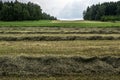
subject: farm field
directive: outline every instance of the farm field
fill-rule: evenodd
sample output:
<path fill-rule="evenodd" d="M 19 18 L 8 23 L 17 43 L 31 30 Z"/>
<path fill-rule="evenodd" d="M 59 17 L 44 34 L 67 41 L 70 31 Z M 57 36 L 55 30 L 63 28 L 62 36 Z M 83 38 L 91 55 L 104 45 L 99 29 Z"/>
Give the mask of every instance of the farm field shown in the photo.
<path fill-rule="evenodd" d="M 93 1 L 77 0 L 59 0 L 57 1 L 53 0 L 49 1 L 45 0 L 44 1 L 40 0 L 0 0 L 0 80 L 120 80 L 120 0 L 112 0 L 108 1 L 100 0 Z"/>
<path fill-rule="evenodd" d="M 119 35 L 120 33 L 119 28 L 113 28 L 115 27 L 111 28 L 88 28 L 90 27 L 86 28 L 70 28 L 66 27 L 68 28 L 60 27 L 0 27 L 0 41 L 26 41 L 24 40 L 29 41 L 62 41 L 79 40 L 120 40 L 120 35 Z"/>
<path fill-rule="evenodd" d="M 22 22 L 0 22 L 0 80 L 22 80 L 20 79 L 29 80 L 107 80 L 111 80 L 116 79 L 114 80 L 119 80 L 120 70 L 120 23 L 118 22 L 112 23 L 114 22 L 109 22 L 89 21 L 26 21 Z M 32 78 L 29 76 L 33 76 Z"/>

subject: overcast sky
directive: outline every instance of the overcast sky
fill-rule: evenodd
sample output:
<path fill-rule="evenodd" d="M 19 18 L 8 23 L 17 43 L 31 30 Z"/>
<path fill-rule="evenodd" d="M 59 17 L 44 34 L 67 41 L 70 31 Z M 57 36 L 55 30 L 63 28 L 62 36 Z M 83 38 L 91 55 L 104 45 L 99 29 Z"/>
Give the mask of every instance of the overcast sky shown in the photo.
<path fill-rule="evenodd" d="M 85 9 L 89 6 L 93 4 L 101 3 L 105 2 L 116 1 L 120 1 L 118 0 L 19 0 L 17 1 L 26 2 L 30 1 L 38 4 L 39 4 L 43 10 L 43 11 L 48 13 L 52 15 L 57 17 L 59 19 L 82 19 L 83 15 L 84 14 L 82 14 Z M 4 1 L 6 0 L 2 0 Z M 15 0 L 11 0 L 13 1 Z"/>

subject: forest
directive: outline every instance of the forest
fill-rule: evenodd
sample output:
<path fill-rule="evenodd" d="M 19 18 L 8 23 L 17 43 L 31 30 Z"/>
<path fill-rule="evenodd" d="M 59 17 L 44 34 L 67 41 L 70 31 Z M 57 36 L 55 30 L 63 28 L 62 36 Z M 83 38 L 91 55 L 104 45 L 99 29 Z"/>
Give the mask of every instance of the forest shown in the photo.
<path fill-rule="evenodd" d="M 109 21 L 120 21 L 120 1 L 116 2 L 107 2 L 100 4 L 101 3 L 94 5 L 93 5 L 87 8 L 87 10 L 83 12 L 84 19 L 87 20 L 94 20 Z"/>
<path fill-rule="evenodd" d="M 55 17 L 48 14 L 42 11 L 41 7 L 38 5 L 30 2 L 26 3 L 23 3 L 19 2 L 16 0 L 17 1 L 12 2 L 14 1 L 8 2 L 6 2 L 0 1 L 0 20 L 3 21 L 17 21 L 32 20 L 55 20 L 58 18 L 55 18 Z"/>

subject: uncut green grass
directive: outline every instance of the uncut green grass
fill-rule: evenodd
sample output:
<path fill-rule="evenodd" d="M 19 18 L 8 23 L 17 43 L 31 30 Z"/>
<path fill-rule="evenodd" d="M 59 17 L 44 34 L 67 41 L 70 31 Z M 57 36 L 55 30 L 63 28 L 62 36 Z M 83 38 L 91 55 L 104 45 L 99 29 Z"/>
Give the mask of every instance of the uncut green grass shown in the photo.
<path fill-rule="evenodd" d="M 30 26 L 37 27 L 120 27 L 120 22 L 114 22 L 116 23 L 112 22 L 106 22 L 92 21 L 55 21 L 45 20 L 41 20 L 39 21 L 20 21 L 10 22 L 6 22 L 0 21 L 0 27 L 22 27 L 20 26 L 27 27 L 32 27 Z"/>

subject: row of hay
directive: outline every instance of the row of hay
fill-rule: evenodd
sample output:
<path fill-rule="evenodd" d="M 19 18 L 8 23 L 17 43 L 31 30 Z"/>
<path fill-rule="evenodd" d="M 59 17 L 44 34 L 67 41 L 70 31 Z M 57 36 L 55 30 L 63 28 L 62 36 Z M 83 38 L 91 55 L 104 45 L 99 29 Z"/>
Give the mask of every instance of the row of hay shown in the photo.
<path fill-rule="evenodd" d="M 4 37 L 1 36 L 0 39 L 0 41 L 61 41 L 74 40 L 120 40 L 120 36 L 116 37 L 118 36 L 39 36 L 33 37 L 35 36 L 30 36 L 26 37 L 28 36 L 19 37 L 9 36 L 11 37 L 6 37 L 2 36 Z"/>
<path fill-rule="evenodd" d="M 87 74 L 85 75 L 94 74 L 115 74 L 120 75 L 120 57 L 113 57 L 109 56 L 103 57 L 93 57 L 89 58 L 81 57 L 53 57 L 49 56 L 37 57 L 29 57 L 21 56 L 19 57 L 0 57 L 0 76 L 8 76 L 12 75 L 23 76 L 29 75 L 34 76 L 51 76 L 68 75 L 72 75 Z"/>
<path fill-rule="evenodd" d="M 89 34 L 89 33 L 94 34 L 120 34 L 120 28 L 95 28 L 97 27 L 91 28 L 83 28 L 79 27 L 77 28 L 73 27 L 75 28 L 72 28 L 68 27 L 70 28 L 60 27 L 0 27 L 0 33 L 3 34 L 21 34 L 19 33 L 24 34 L 22 33 L 27 34 L 42 34 L 47 33 L 56 34 L 54 33 L 58 34 L 56 33 L 64 34 L 62 33 L 67 34 L 75 33 L 74 34 L 76 33 L 77 34 L 84 34 L 82 33 L 86 34 L 84 33 Z"/>

